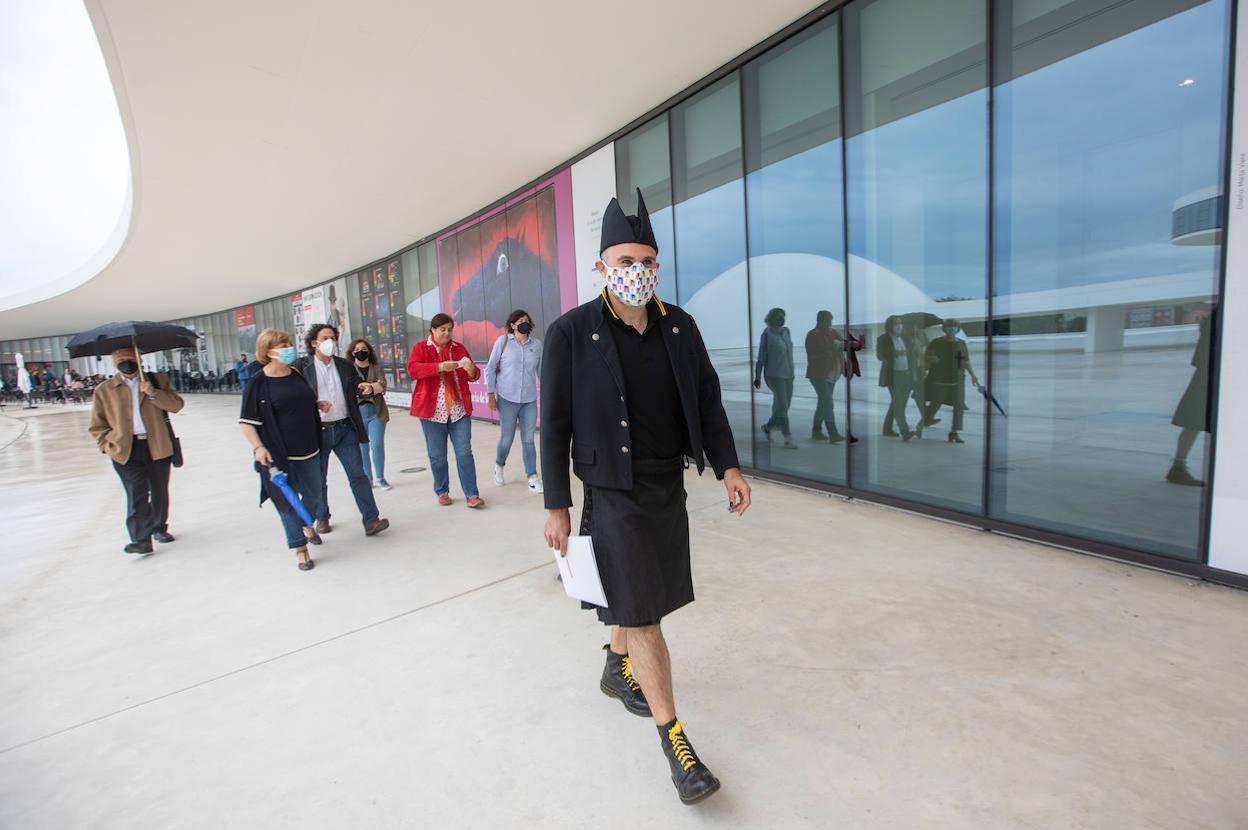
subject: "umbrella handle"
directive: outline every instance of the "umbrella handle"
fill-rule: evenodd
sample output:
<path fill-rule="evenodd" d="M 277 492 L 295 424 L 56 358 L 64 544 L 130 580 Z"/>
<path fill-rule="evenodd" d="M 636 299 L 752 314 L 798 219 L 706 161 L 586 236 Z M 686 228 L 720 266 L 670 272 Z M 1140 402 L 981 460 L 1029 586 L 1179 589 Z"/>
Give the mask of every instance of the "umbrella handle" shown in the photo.
<path fill-rule="evenodd" d="M 137 346 L 137 342 L 134 336 L 132 336 L 132 346 L 136 354 L 136 362 L 138 366 L 139 377 L 141 382 L 145 382 L 146 380 L 143 370 L 142 361 L 142 355 Z"/>

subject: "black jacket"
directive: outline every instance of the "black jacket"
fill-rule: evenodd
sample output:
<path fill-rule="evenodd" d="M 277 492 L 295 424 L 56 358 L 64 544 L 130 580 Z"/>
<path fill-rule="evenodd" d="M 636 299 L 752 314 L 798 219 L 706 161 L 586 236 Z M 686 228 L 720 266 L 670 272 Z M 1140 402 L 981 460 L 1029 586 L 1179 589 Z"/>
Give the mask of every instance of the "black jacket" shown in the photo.
<path fill-rule="evenodd" d="M 894 361 L 896 356 L 896 349 L 891 335 L 886 331 L 877 338 L 876 349 L 877 358 L 881 361 L 880 375 L 878 385 L 882 387 L 890 387 L 894 385 Z M 905 346 L 911 375 L 913 376 L 921 358 L 915 347 L 913 340 L 902 334 L 903 342 Z"/>
<path fill-rule="evenodd" d="M 623 372 L 604 310 L 604 299 L 600 296 L 560 317 L 546 330 L 541 381 L 542 457 L 546 509 L 572 507 L 569 456 L 576 476 L 591 486 L 631 491 L 633 484 L 632 458 L 623 448 L 631 446 Z M 694 319 L 677 306 L 661 305 L 660 331 L 672 363 L 690 441 L 689 452 L 701 475 L 708 462 L 720 480 L 728 469 L 739 466 L 732 432 L 721 398 L 720 383 Z"/>
<path fill-rule="evenodd" d="M 360 411 L 356 393 L 359 381 L 351 364 L 342 357 L 334 356 L 333 361 L 338 371 L 350 419 L 354 426 L 360 443 L 369 443 L 368 434 Z M 316 356 L 308 355 L 299 359 L 295 365 L 314 392 L 318 395 L 319 401 L 318 379 L 315 362 Z"/>

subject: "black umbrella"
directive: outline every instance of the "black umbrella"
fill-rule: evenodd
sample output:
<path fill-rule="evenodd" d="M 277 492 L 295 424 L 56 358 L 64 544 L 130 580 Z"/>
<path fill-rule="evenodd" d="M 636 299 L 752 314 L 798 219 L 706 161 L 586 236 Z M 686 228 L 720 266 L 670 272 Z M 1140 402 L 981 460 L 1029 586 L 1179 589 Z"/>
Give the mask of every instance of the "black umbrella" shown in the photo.
<path fill-rule="evenodd" d="M 986 401 L 989 401 L 1001 413 L 1003 417 L 1007 415 L 1001 405 L 993 395 L 988 390 L 984 385 L 976 383 L 975 387 L 984 397 Z"/>
<path fill-rule="evenodd" d="M 72 358 L 92 356 L 106 356 L 119 349 L 133 347 L 140 358 L 143 353 L 173 349 L 197 348 L 198 335 L 193 331 L 184 327 L 171 324 L 148 321 L 120 321 L 106 324 L 79 334 L 70 340 L 66 347 Z M 139 360 L 139 375 L 143 378 L 142 364 Z"/>
<path fill-rule="evenodd" d="M 92 356 L 106 356 L 121 348 L 133 347 L 142 352 L 151 352 L 173 349 L 196 348 L 199 335 L 185 327 L 171 324 L 146 321 L 121 321 L 106 324 L 79 334 L 70 340 L 66 347 L 72 358 Z"/>

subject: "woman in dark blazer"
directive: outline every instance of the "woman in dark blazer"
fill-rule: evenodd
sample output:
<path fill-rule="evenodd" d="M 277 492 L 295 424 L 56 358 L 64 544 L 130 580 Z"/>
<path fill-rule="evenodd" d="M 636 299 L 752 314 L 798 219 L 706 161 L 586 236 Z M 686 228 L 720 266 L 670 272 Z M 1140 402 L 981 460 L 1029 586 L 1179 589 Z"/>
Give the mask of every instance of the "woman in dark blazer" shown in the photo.
<path fill-rule="evenodd" d="M 914 388 L 914 375 L 918 367 L 918 357 L 912 340 L 906 335 L 901 317 L 893 314 L 885 322 L 884 331 L 876 340 L 876 354 L 881 362 L 879 386 L 889 389 L 891 402 L 884 421 L 883 435 L 895 437 L 900 434 L 903 440 L 908 441 L 915 435 L 909 428 L 905 413 L 906 406 Z M 900 433 L 894 428 L 899 425 Z"/>

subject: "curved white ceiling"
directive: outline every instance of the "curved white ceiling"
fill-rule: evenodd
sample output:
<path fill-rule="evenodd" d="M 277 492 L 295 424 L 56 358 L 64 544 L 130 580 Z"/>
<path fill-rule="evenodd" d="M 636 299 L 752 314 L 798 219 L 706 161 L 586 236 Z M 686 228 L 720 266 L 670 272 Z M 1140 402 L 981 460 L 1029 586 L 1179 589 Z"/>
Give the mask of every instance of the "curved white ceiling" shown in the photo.
<path fill-rule="evenodd" d="M 150 3 L 133 0 L 87 0 L 129 138 L 135 197 L 130 232 L 116 257 L 97 277 L 57 297 L 0 313 L 0 339 L 72 332 L 115 318 L 165 319 L 215 311 L 284 293 L 351 270 L 464 217 L 580 152 L 812 9 L 812 0 L 725 5 L 711 0 L 635 0 L 627 5 L 566 0 L 421 4 L 390 0 L 270 0 L 266 2 Z"/>
<path fill-rule="evenodd" d="M 0 136 L 0 296 L 0 308 L 17 307 L 60 294 L 95 276 L 113 259 L 127 234 L 131 213 L 131 176 L 126 138 L 110 79 L 91 21 L 80 0 L 43 0 L 37 3 L 0 3 L 0 112 L 4 113 Z"/>

